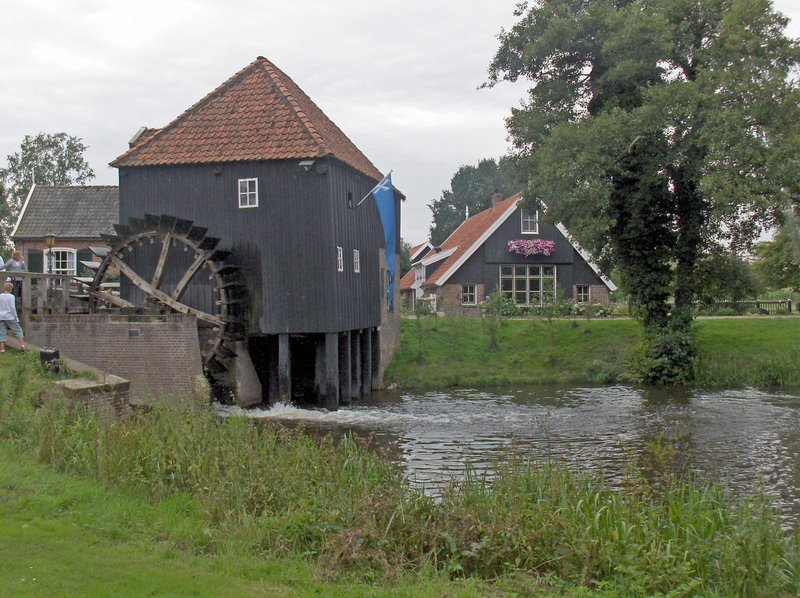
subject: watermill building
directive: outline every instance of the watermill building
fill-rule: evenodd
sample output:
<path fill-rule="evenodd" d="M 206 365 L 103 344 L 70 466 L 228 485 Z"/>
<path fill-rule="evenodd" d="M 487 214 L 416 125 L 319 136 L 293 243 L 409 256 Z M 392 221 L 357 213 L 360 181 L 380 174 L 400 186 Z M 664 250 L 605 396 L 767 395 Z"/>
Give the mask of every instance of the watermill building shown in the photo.
<path fill-rule="evenodd" d="M 398 253 L 399 230 L 391 247 L 386 246 L 381 219 L 374 200 L 360 202 L 385 176 L 286 74 L 261 56 L 163 127 L 138 131 L 125 152 L 110 164 L 119 169 L 119 223 L 115 234 L 105 236 L 111 251 L 100 270 L 116 267 L 120 272 L 120 300 L 124 305 L 147 305 L 194 315 L 198 320 L 204 367 L 213 381 L 229 387 L 237 365 L 245 356 L 258 375 L 264 400 L 309 400 L 328 407 L 345 404 L 381 385 L 382 372 L 398 342 L 399 319 L 387 294 L 391 277 L 385 256 Z M 400 223 L 400 194 L 395 192 L 393 209 L 396 222 Z"/>

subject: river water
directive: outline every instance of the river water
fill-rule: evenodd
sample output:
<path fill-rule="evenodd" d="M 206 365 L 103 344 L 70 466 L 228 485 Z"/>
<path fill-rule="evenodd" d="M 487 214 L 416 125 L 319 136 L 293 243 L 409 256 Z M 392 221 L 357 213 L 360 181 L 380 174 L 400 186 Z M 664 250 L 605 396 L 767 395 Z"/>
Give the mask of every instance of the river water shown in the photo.
<path fill-rule="evenodd" d="M 316 433 L 352 433 L 386 454 L 402 468 L 411 480 L 434 492 L 454 476 L 461 476 L 467 466 L 479 472 L 490 472 L 492 463 L 513 451 L 532 460 L 565 464 L 573 470 L 601 475 L 614 485 L 632 468 L 655 481 L 669 473 L 696 474 L 699 478 L 728 485 L 733 491 L 749 493 L 762 488 L 781 511 L 788 527 L 800 528 L 800 394 L 763 392 L 752 390 L 675 392 L 616 386 L 612 387 L 541 387 L 521 389 L 461 390 L 426 392 L 384 392 L 334 412 L 283 405 L 246 411 L 233 407 L 221 407 L 224 414 L 238 413 L 287 426 L 304 428 Z"/>

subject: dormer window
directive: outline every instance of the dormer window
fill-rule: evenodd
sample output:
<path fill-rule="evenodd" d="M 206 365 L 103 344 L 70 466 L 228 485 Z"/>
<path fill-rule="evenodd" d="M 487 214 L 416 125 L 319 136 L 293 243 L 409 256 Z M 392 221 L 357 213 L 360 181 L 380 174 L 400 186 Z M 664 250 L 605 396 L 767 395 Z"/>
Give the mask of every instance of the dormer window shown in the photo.
<path fill-rule="evenodd" d="M 258 207 L 258 179 L 256 178 L 238 179 L 238 190 L 239 208 L 247 208 Z"/>
<path fill-rule="evenodd" d="M 531 211 L 523 209 L 521 211 L 521 234 L 538 234 L 538 210 Z"/>

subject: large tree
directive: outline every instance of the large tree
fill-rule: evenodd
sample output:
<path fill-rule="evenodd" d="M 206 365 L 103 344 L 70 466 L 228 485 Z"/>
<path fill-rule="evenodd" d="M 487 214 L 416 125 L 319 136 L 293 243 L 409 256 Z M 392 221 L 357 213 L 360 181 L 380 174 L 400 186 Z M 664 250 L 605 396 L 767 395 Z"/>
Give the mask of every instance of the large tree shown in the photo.
<path fill-rule="evenodd" d="M 54 134 L 40 133 L 34 136 L 26 135 L 23 140 L 19 151 L 7 156 L 7 166 L 0 169 L 0 191 L 3 203 L 0 212 L 0 245 L 9 245 L 9 236 L 27 194 L 33 184 L 57 186 L 78 184 L 82 185 L 94 178 L 94 172 L 84 158 L 84 154 L 87 149 L 80 138 L 74 137 L 62 132 Z"/>
<path fill-rule="evenodd" d="M 433 221 L 430 230 L 430 240 L 433 245 L 440 245 L 464 220 L 468 211 L 471 216 L 491 206 L 492 197 L 496 191 L 507 197 L 523 189 L 524 183 L 514 160 L 508 157 L 503 157 L 498 161 L 491 159 L 482 159 L 476 166 L 468 165 L 461 166 L 452 177 L 450 189 L 444 190 L 439 198 L 432 201 L 429 206 L 433 216 Z"/>
<path fill-rule="evenodd" d="M 546 203 L 550 219 L 563 222 L 605 265 L 612 261 L 621 272 L 633 305 L 645 325 L 644 378 L 649 381 L 683 381 L 687 378 L 693 349 L 690 331 L 699 263 L 707 249 L 720 243 L 733 248 L 748 247 L 765 227 L 773 226 L 781 208 L 800 196 L 797 178 L 800 104 L 796 75 L 800 57 L 797 43 L 784 35 L 786 19 L 774 11 L 769 0 L 543 0 L 517 6 L 518 23 L 500 35 L 500 47 L 491 65 L 489 85 L 524 78 L 532 82 L 528 97 L 506 122 L 518 156 L 531 177 L 526 200 Z"/>

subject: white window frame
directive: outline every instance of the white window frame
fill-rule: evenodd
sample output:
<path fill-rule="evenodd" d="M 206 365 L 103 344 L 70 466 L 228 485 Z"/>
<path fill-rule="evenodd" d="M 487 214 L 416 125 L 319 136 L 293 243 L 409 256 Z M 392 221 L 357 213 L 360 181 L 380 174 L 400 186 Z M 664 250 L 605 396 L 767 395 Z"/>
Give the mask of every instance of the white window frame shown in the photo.
<path fill-rule="evenodd" d="M 557 294 L 557 281 L 558 273 L 556 265 L 548 264 L 502 264 L 499 268 L 499 283 L 498 290 L 505 297 L 512 299 L 516 305 L 539 306 L 555 301 Z M 544 288 L 544 283 L 552 279 L 552 288 Z M 503 281 L 510 281 L 510 289 L 503 289 Z M 503 274 L 503 268 L 510 268 L 509 274 Z M 538 289 L 533 288 L 532 281 L 537 281 Z M 545 274 L 545 269 L 552 269 L 552 274 Z M 520 294 L 524 300 L 520 301 Z"/>
<path fill-rule="evenodd" d="M 426 268 L 424 264 L 418 264 L 415 268 L 415 284 L 419 285 L 425 281 L 426 275 Z"/>
<path fill-rule="evenodd" d="M 44 249 L 43 254 L 46 273 L 55 274 L 61 274 L 71 276 L 77 275 L 77 249 L 66 247 L 54 247 L 51 249 Z M 56 260 L 56 254 L 65 254 L 67 264 L 66 268 L 53 269 L 53 264 Z"/>
<path fill-rule="evenodd" d="M 461 297 L 461 304 L 467 306 L 472 306 L 477 305 L 477 285 L 473 283 L 471 284 L 462 284 Z M 471 300 L 466 299 L 471 295 Z M 465 290 L 471 287 L 471 291 Z"/>
<path fill-rule="evenodd" d="M 339 246 L 337 246 L 337 271 L 342 272 L 344 271 L 343 250 L 343 247 Z"/>
<path fill-rule="evenodd" d="M 353 262 L 354 272 L 356 273 L 360 273 L 360 254 L 359 250 L 355 249 L 353 251 Z"/>
<path fill-rule="evenodd" d="M 238 200 L 240 209 L 258 207 L 259 202 L 258 193 L 258 178 L 245 178 L 243 179 L 238 179 Z"/>
<path fill-rule="evenodd" d="M 533 211 L 533 215 L 532 218 L 530 210 L 520 209 L 520 228 L 521 234 L 539 234 L 539 219 L 538 210 Z"/>
<path fill-rule="evenodd" d="M 578 284 L 575 288 L 575 303 L 580 304 L 591 304 L 591 286 L 584 284 Z M 583 287 L 587 288 L 586 289 L 586 299 L 587 300 L 583 301 L 579 299 L 579 294 L 580 296 L 579 289 Z"/>

